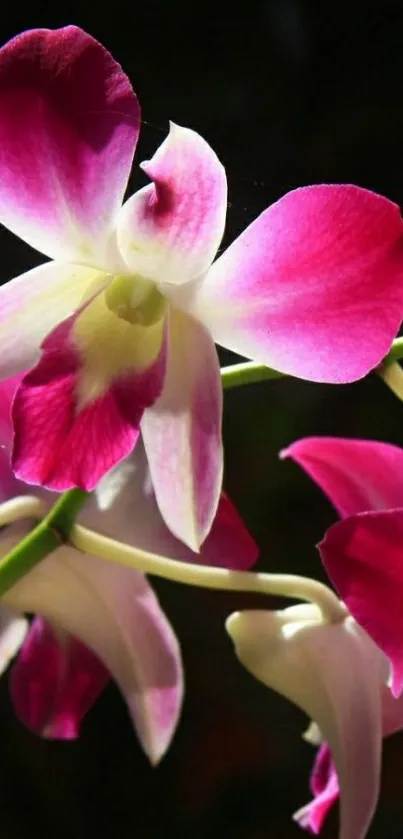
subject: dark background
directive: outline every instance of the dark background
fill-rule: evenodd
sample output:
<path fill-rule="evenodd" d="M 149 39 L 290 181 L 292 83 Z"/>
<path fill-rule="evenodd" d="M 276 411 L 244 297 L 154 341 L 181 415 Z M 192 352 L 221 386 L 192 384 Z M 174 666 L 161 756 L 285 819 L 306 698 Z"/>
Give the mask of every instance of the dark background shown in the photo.
<path fill-rule="evenodd" d="M 77 23 L 103 42 L 127 70 L 142 103 L 144 124 L 137 160 L 148 158 L 165 136 L 169 119 L 197 130 L 211 143 L 227 167 L 230 200 L 226 238 L 230 242 L 260 211 L 290 188 L 312 182 L 353 182 L 376 190 L 403 204 L 403 3 L 313 0 L 236 0 L 232 3 L 146 0 L 99 2 L 12 2 L 1 10 L 0 41 L 4 41 L 25 28 Z M 182 720 L 170 752 L 157 769 L 151 770 L 137 743 L 117 689 L 111 684 L 85 721 L 82 739 L 76 744 L 48 744 L 25 731 L 13 717 L 5 677 L 0 687 L 0 832 L 3 839 L 43 839 L 118 836 L 122 839 L 247 839 L 304 837 L 290 819 L 292 812 L 308 800 L 307 778 L 313 751 L 299 737 L 306 724 L 303 714 L 250 678 L 236 662 L 222 626 L 226 615 L 235 609 L 262 603 L 250 596 L 198 591 L 157 583 L 160 598 L 182 642 L 188 684 Z M 320 434 L 373 437 L 403 444 L 402 407 L 380 382 L 373 377 L 349 387 L 326 387 L 290 380 L 267 383 L 228 393 L 225 398 L 226 486 L 262 547 L 261 568 L 322 575 L 314 545 L 336 516 L 318 490 L 290 463 L 278 463 L 277 451 L 301 435 Z M 401 839 L 403 822 L 403 738 L 396 736 L 386 743 L 381 801 L 370 838 Z M 0 276 L 2 282 L 41 261 L 34 252 L 2 230 Z M 324 831 L 327 837 L 337 837 L 336 813 Z"/>

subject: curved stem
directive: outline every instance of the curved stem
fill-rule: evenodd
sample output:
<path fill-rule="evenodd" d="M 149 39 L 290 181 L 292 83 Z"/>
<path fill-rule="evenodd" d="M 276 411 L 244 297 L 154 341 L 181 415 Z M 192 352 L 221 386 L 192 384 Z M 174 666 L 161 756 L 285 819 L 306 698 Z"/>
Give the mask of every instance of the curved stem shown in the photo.
<path fill-rule="evenodd" d="M 268 367 L 254 362 L 243 362 L 236 364 L 227 366 L 221 369 L 221 380 L 223 389 L 227 389 L 247 384 L 255 383 L 267 380 L 282 378 L 287 375 Z"/>
<path fill-rule="evenodd" d="M 42 519 L 46 514 L 47 510 L 47 506 L 44 501 L 34 496 L 18 496 L 7 501 L 0 505 L 0 526 L 7 525 L 24 518 Z"/>
<path fill-rule="evenodd" d="M 399 337 L 394 340 L 390 349 L 388 353 L 385 357 L 382 363 L 385 365 L 392 363 L 394 361 L 403 359 L 403 337 Z"/>
<path fill-rule="evenodd" d="M 258 573 L 228 570 L 214 567 L 197 565 L 163 557 L 137 549 L 94 532 L 80 525 L 74 525 L 70 534 L 70 542 L 77 548 L 100 558 L 130 567 L 145 573 L 187 585 L 232 591 L 244 591 L 275 595 L 304 600 L 316 603 L 329 623 L 339 622 L 345 618 L 345 609 L 336 596 L 327 586 L 315 580 L 294 575 Z"/>
<path fill-rule="evenodd" d="M 387 364 L 381 364 L 376 371 L 380 377 L 391 391 L 403 402 L 403 370 L 401 366 L 396 360 Z"/>

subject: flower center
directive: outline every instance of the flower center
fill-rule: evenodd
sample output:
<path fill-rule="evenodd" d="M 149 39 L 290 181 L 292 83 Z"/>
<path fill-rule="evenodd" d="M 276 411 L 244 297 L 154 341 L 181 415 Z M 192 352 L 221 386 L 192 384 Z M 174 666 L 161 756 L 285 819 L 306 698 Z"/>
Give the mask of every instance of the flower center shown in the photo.
<path fill-rule="evenodd" d="M 163 295 L 159 292 L 154 282 L 139 276 L 115 275 L 111 283 L 105 291 L 105 301 L 108 308 L 120 318 L 135 325 L 150 326 L 161 320 L 167 307 L 167 302 Z"/>

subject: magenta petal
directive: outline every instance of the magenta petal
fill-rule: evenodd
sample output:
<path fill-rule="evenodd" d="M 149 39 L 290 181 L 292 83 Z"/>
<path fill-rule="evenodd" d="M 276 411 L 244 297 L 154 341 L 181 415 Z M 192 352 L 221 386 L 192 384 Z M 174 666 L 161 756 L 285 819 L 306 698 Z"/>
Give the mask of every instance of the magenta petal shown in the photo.
<path fill-rule="evenodd" d="M 247 570 L 253 566 L 257 560 L 259 552 L 258 546 L 248 531 L 242 519 L 233 504 L 225 494 L 221 494 L 217 512 L 210 531 L 201 548 L 200 554 L 189 553 L 187 560 L 239 570 Z"/>
<path fill-rule="evenodd" d="M 103 475 L 132 450 L 138 438 L 140 420 L 145 407 L 155 399 L 161 387 L 164 367 L 164 350 L 152 367 L 140 374 L 127 374 L 113 381 L 107 391 L 80 408 L 78 401 L 78 389 L 81 360 L 70 338 L 71 325 L 75 318 L 63 322 L 44 340 L 42 357 L 37 366 L 26 374 L 16 394 L 13 405 L 13 419 L 15 434 L 12 461 L 15 474 L 26 482 L 61 491 L 77 486 L 91 491 Z"/>
<path fill-rule="evenodd" d="M 11 406 L 17 389 L 21 383 L 24 374 L 18 374 L 18 375 L 0 382 L 0 424 L 1 446 L 10 445 L 12 438 L 13 430 L 11 418 Z"/>
<path fill-rule="evenodd" d="M 385 667 L 385 659 L 376 646 L 349 615 L 341 622 L 327 623 L 317 606 L 304 604 L 273 613 L 255 610 L 231 615 L 225 625 L 234 643 L 237 657 L 255 677 L 301 707 L 316 724 L 324 741 L 329 744 L 336 769 L 341 793 L 340 824 L 340 839 L 362 839 L 366 836 L 378 800 L 382 737 L 381 700 L 380 690 Z M 314 781 L 316 790 L 324 792 L 329 779 L 325 763 L 319 769 Z"/>
<path fill-rule="evenodd" d="M 15 392 L 22 379 L 21 374 L 7 380 L 0 382 L 0 502 L 24 493 L 26 489 L 15 477 L 11 468 L 11 450 L 13 433 L 13 429 L 11 419 L 11 407 Z"/>
<path fill-rule="evenodd" d="M 139 129 L 140 115 L 139 107 L 129 81 L 119 65 L 102 45 L 77 27 L 70 26 L 54 31 L 44 29 L 30 30 L 14 38 L 0 50 L 0 221 L 34 247 L 50 256 L 91 261 L 103 262 L 102 246 L 107 246 L 107 237 L 124 195 Z"/>
<path fill-rule="evenodd" d="M 294 814 L 294 818 L 301 827 L 309 830 L 316 835 L 320 833 L 325 819 L 332 805 L 339 798 L 339 788 L 336 770 L 331 755 L 329 747 L 325 744 L 318 749 L 311 775 L 310 783 L 311 791 L 314 797 L 312 801 Z"/>
<path fill-rule="evenodd" d="M 188 309 L 210 329 L 216 342 L 245 356 L 289 374 L 316 381 L 345 382 L 360 378 L 379 363 L 388 350 L 401 322 L 403 310 L 403 226 L 398 207 L 381 196 L 353 186 L 311 186 L 289 193 L 262 214 L 228 249 L 214 264 L 188 304 Z"/>
<path fill-rule="evenodd" d="M 334 525 L 329 529 L 319 547 L 326 570 L 352 615 L 389 659 L 392 667 L 392 694 L 397 697 L 403 689 L 403 597 L 403 509 L 358 514 Z"/>
<path fill-rule="evenodd" d="M 393 508 L 403 506 L 403 449 L 387 443 L 373 441 L 326 437 L 308 437 L 294 443 L 281 452 L 281 458 L 289 457 L 299 464 L 327 495 L 339 513 L 343 517 L 371 510 Z"/>
<path fill-rule="evenodd" d="M 62 630 L 56 629 L 40 617 L 35 617 L 11 674 L 10 687 L 15 711 L 20 720 L 36 733 L 49 739 L 71 740 L 79 737 L 81 721 L 109 680 L 109 673 L 94 654 L 78 640 L 70 636 Z"/>

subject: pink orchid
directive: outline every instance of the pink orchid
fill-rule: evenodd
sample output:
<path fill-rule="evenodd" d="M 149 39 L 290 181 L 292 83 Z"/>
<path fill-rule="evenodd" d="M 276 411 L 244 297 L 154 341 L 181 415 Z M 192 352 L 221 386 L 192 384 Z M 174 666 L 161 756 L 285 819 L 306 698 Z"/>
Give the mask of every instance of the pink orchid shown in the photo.
<path fill-rule="evenodd" d="M 123 694 L 142 746 L 152 762 L 157 762 L 169 745 L 179 717 L 183 691 L 182 665 L 178 641 L 148 581 L 142 573 L 82 554 L 72 547 L 63 546 L 47 557 L 7 592 L 0 608 L 0 672 L 24 642 L 11 674 L 11 691 L 17 715 L 33 730 L 48 738 L 69 739 L 77 737 L 82 719 L 112 675 Z M 191 562 L 201 558 L 202 562 L 246 569 L 256 561 L 257 549 L 236 511 L 225 496 L 221 497 L 214 524 L 198 556 L 172 535 L 161 518 L 152 488 L 143 448 L 139 446 L 134 455 L 105 476 L 83 510 L 81 519 L 87 526 L 146 550 Z M 10 404 L 18 378 L 11 387 L 10 381 L 0 386 L 0 501 L 26 492 L 26 486 L 14 478 L 8 460 L 11 444 Z M 4 555 L 29 529 L 29 521 L 8 526 L 0 536 L 0 557 Z M 24 611 L 37 614 L 24 640 L 28 624 L 21 615 Z M 50 505 L 55 497 L 47 491 L 41 495 Z"/>
<path fill-rule="evenodd" d="M 400 718 L 396 719 L 394 711 L 402 705 L 402 698 L 396 699 L 401 694 L 403 685 L 403 648 L 401 640 L 403 631 L 402 603 L 403 599 L 403 575 L 402 552 L 403 528 L 403 449 L 385 442 L 323 437 L 312 437 L 297 441 L 282 453 L 282 457 L 290 457 L 301 466 L 329 497 L 342 519 L 330 528 L 319 547 L 326 570 L 354 618 L 373 640 L 389 662 L 390 672 L 390 687 L 383 696 L 383 731 L 384 737 L 402 726 Z M 329 807 L 338 794 L 337 778 L 324 745 L 319 753 L 312 781 L 313 801 L 299 813 L 301 823 L 318 832 Z"/>
<path fill-rule="evenodd" d="M 365 839 L 378 799 L 382 737 L 403 727 L 403 702 L 394 698 L 386 684 L 388 673 L 387 659 L 347 612 L 344 620 L 331 624 L 325 622 L 318 607 L 311 605 L 302 605 L 275 612 L 257 611 L 237 613 L 229 618 L 227 624 L 239 660 L 255 677 L 302 708 L 316 722 L 316 733 L 325 740 L 318 753 L 311 779 L 314 800 L 293 816 L 301 825 L 318 834 L 330 806 L 340 795 L 340 824 L 339 839 Z"/>
<path fill-rule="evenodd" d="M 15 432 L 13 467 L 21 479 L 61 491 L 73 486 L 92 489 L 103 475 L 133 449 L 141 429 L 157 501 L 169 529 L 196 551 L 208 533 L 216 511 L 222 483 L 221 394 L 219 365 L 214 342 L 284 372 L 318 381 L 345 382 L 364 376 L 387 353 L 403 314 L 403 226 L 398 208 L 382 197 L 354 186 L 314 186 L 293 191 L 267 210 L 213 263 L 224 231 L 227 200 L 226 172 L 208 144 L 195 132 L 175 125 L 144 170 L 152 182 L 122 204 L 140 125 L 140 108 L 128 79 L 109 53 L 81 29 L 69 27 L 57 31 L 31 30 L 16 37 L 0 50 L 0 220 L 12 231 L 52 260 L 13 280 L 0 290 L 1 377 L 28 370 L 16 395 L 13 413 Z"/>

